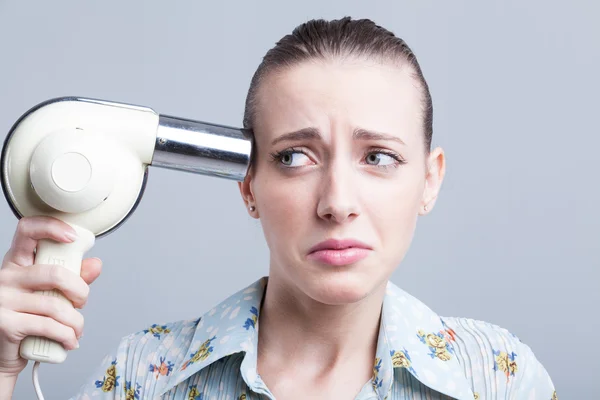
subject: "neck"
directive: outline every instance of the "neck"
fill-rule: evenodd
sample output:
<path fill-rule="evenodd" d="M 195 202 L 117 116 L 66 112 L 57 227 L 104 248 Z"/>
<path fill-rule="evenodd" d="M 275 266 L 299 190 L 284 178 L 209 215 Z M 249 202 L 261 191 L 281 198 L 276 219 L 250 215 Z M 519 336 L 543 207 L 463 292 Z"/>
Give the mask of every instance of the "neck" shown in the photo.
<path fill-rule="evenodd" d="M 260 315 L 258 333 L 259 364 L 267 365 L 271 368 L 282 368 L 291 359 L 298 365 L 311 365 L 313 370 L 330 371 L 336 367 L 350 364 L 368 366 L 369 375 L 375 357 L 382 305 L 385 292 L 385 284 L 363 299 L 352 304 L 334 305 L 323 304 L 311 298 L 302 292 L 294 285 L 286 281 L 277 275 L 270 275 Z"/>

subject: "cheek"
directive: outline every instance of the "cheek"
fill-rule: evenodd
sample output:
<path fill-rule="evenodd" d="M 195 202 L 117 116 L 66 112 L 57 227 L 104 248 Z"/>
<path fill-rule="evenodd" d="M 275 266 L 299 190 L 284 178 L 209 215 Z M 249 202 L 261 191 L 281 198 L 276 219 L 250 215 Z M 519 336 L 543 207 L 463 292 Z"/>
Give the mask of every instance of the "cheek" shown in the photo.
<path fill-rule="evenodd" d="M 400 166 L 396 175 L 387 179 L 376 179 L 367 175 L 361 181 L 360 186 L 364 189 L 359 191 L 362 195 L 363 200 L 375 213 L 379 218 L 396 219 L 401 219 L 413 214 L 416 214 L 418 210 L 418 205 L 421 199 L 425 182 L 424 177 L 421 171 L 414 167 Z"/>
<path fill-rule="evenodd" d="M 267 241 L 271 244 L 284 240 L 293 242 L 297 236 L 302 235 L 314 212 L 313 183 L 307 180 L 272 177 L 264 175 L 256 180 L 254 188 L 258 208 L 260 212 L 260 218 Z"/>
<path fill-rule="evenodd" d="M 372 221 L 374 228 L 377 232 L 384 249 L 393 249 L 394 253 L 403 253 L 410 244 L 415 228 L 423 190 L 424 181 L 417 171 L 403 170 L 398 178 L 385 182 L 370 183 L 371 189 L 370 194 L 364 191 L 363 203 L 367 209 Z M 369 185 L 365 181 L 365 187 Z"/>

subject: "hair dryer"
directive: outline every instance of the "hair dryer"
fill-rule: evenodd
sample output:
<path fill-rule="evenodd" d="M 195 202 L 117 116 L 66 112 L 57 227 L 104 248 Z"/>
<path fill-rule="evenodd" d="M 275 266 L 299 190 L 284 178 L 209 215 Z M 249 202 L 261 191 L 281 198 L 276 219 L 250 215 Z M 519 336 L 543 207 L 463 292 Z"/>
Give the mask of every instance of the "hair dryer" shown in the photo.
<path fill-rule="evenodd" d="M 35 264 L 48 264 L 59 265 L 79 275 L 84 254 L 94 245 L 95 239 L 106 235 L 118 228 L 135 210 L 144 192 L 150 165 L 240 181 L 244 179 L 249 165 L 252 144 L 245 132 L 241 129 L 158 114 L 150 108 L 101 100 L 73 97 L 61 97 L 44 102 L 27 111 L 14 125 L 5 140 L 0 159 L 2 191 L 17 218 L 39 215 L 52 216 L 66 222 L 76 230 L 79 239 L 68 244 L 47 240 L 40 240 L 36 249 Z M 21 341 L 20 353 L 23 358 L 48 363 L 62 363 L 66 358 L 67 353 L 62 344 L 46 338 L 30 336 Z M 57 289 L 39 292 L 44 295 L 57 297 L 71 304 Z"/>

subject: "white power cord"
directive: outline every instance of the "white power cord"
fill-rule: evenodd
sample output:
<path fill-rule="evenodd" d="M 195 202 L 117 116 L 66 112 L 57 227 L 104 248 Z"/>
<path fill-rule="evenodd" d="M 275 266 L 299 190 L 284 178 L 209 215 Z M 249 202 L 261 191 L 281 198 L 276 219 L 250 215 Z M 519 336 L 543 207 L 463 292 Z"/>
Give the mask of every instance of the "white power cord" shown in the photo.
<path fill-rule="evenodd" d="M 35 390 L 38 400 L 44 400 L 44 398 L 39 384 L 38 375 L 38 369 L 40 364 L 39 360 L 34 363 L 33 370 L 33 382 Z"/>

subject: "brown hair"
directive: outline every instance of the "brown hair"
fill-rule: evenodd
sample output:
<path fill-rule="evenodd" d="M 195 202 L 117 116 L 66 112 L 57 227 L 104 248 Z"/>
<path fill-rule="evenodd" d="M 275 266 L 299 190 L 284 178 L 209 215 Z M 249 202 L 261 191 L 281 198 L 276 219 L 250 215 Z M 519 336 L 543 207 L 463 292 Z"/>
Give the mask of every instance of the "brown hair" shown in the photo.
<path fill-rule="evenodd" d="M 275 46 L 267 52 L 252 79 L 246 100 L 243 126 L 252 139 L 253 143 L 253 154 L 256 150 L 253 128 L 256 109 L 258 86 L 270 72 L 283 70 L 312 59 L 320 59 L 324 60 L 350 56 L 371 59 L 383 62 L 407 63 L 423 92 L 423 124 L 425 136 L 425 148 L 428 153 L 431 147 L 433 110 L 431 95 L 416 57 L 405 41 L 384 28 L 367 19 L 353 20 L 350 16 L 337 20 L 327 21 L 322 19 L 309 21 L 296 27 L 291 34 L 285 36 L 277 42 Z"/>

